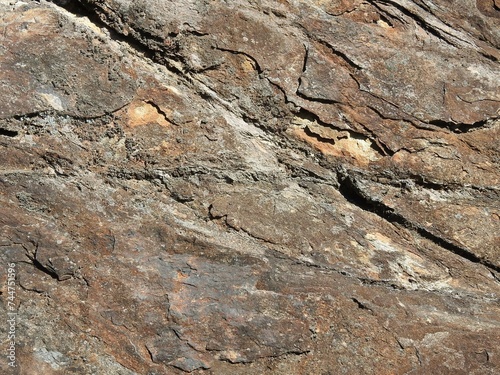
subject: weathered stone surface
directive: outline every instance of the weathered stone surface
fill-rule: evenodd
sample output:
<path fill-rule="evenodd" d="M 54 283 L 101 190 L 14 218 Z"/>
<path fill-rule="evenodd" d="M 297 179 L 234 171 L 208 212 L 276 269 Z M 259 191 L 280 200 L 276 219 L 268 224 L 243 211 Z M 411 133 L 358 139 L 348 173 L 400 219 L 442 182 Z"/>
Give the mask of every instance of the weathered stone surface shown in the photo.
<path fill-rule="evenodd" d="M 78 1 L 0 1 L 0 82 L 0 247 L 1 313 L 3 318 L 16 306 L 16 368 L 10 368 L 4 355 L 0 361 L 1 373 L 26 374 L 408 374 L 497 374 L 500 368 L 500 294 L 499 67 L 499 11 L 496 2 L 440 1 L 237 1 L 84 0 Z M 8 264 L 15 263 L 16 276 L 14 305 L 9 304 Z M 0 325 L 2 353 L 7 351 L 8 324 Z"/>

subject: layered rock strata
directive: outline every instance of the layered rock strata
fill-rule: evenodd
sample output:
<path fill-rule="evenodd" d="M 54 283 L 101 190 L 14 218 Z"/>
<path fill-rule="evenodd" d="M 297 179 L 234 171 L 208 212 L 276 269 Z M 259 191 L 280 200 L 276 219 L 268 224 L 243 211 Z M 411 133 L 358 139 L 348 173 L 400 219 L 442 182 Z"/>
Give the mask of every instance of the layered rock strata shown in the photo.
<path fill-rule="evenodd" d="M 4 1 L 0 1 L 0 241 L 1 317 L 9 313 L 8 267 L 15 263 L 16 367 L 11 368 L 7 359 L 0 360 L 1 373 L 26 374 L 384 374 L 496 374 L 500 369 L 500 212 L 499 81 L 500 14 L 498 1 L 389 0 L 177 1 L 156 0 Z M 8 324 L 0 325 L 3 346 L 7 349 Z"/>

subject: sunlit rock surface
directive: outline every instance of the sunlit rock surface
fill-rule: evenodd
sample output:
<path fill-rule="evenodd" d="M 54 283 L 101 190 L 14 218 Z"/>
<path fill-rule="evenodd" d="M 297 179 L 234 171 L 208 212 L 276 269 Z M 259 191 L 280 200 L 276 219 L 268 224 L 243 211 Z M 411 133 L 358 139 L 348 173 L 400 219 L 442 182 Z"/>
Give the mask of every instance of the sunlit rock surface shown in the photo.
<path fill-rule="evenodd" d="M 0 237 L 1 317 L 9 316 L 8 266 L 15 262 L 16 368 L 3 355 L 0 368 L 4 374 L 288 374 L 497 374 L 500 370 L 500 145 L 500 51 L 500 14 L 498 1 L 391 0 L 175 1 L 159 0 L 1 1 L 0 6 Z M 0 330 L 3 354 L 8 349 L 8 325 L 5 318 Z"/>

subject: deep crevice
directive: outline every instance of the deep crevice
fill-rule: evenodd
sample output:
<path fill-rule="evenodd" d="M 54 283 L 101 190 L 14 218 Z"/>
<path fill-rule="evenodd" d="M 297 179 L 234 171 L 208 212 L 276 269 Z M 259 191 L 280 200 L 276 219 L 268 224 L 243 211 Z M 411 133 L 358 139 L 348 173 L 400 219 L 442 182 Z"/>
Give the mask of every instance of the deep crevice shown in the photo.
<path fill-rule="evenodd" d="M 39 243 L 36 241 L 31 240 L 33 241 L 29 241 L 34 245 L 35 248 L 33 253 L 27 252 L 26 254 L 27 258 L 31 261 L 31 263 L 35 268 L 48 275 L 53 279 L 54 279 L 59 281 L 59 277 L 55 271 L 45 266 L 37 259 L 37 255 L 39 248 Z"/>
<path fill-rule="evenodd" d="M 81 5 L 79 1 L 65 0 L 48 0 L 48 2 L 50 2 L 67 10 L 68 12 L 79 15 L 85 13 L 85 9 L 82 4 Z"/>
<path fill-rule="evenodd" d="M 32 263 L 36 269 L 37 269 L 50 276 L 52 279 L 59 280 L 57 273 L 50 269 L 46 267 L 35 258 L 37 257 L 35 257 L 31 259 Z"/>
<path fill-rule="evenodd" d="M 152 351 L 151 351 L 147 345 L 144 345 L 145 348 L 149 356 L 149 360 L 150 359 L 152 363 L 157 363 L 154 359 L 154 355 Z"/>
<path fill-rule="evenodd" d="M 397 285 L 394 281 L 390 280 L 377 280 L 366 278 L 357 278 L 363 285 L 376 286 L 378 286 L 394 290 L 407 290 L 401 285 Z"/>
<path fill-rule="evenodd" d="M 459 246 L 454 243 L 431 232 L 425 228 L 414 223 L 381 202 L 373 199 L 363 192 L 353 177 L 348 176 L 341 172 L 338 178 L 340 184 L 339 191 L 349 202 L 364 210 L 375 214 L 388 222 L 401 225 L 406 228 L 416 232 L 422 237 L 427 239 L 439 246 L 471 262 L 481 264 L 490 269 L 500 272 L 500 267 L 486 260 L 479 257 L 475 254 L 468 250 Z"/>
<path fill-rule="evenodd" d="M 466 133 L 483 127 L 489 124 L 490 121 L 495 119 L 486 119 L 475 122 L 470 124 L 462 123 L 456 123 L 452 121 L 438 120 L 432 120 L 427 123 L 437 126 L 441 128 L 445 128 L 456 133 Z"/>
<path fill-rule="evenodd" d="M 495 280 L 500 283 L 500 277 L 494 272 L 490 270 L 490 273 Z"/>
<path fill-rule="evenodd" d="M 392 20 L 396 19 L 400 22 L 402 23 L 402 21 L 392 16 L 388 13 L 379 8 L 379 14 L 380 20 L 386 23 L 392 28 L 396 27 Z"/>
<path fill-rule="evenodd" d="M 387 156 L 393 156 L 396 152 L 394 151 L 377 137 L 377 135 L 365 124 L 361 122 L 358 122 L 364 129 L 369 135 L 367 138 L 369 138 L 372 142 L 372 147 L 382 155 Z M 385 118 L 378 111 L 374 110 L 381 118 Z M 407 121 L 405 120 L 400 120 L 403 121 Z M 372 108 L 368 106 L 368 108 Z"/>
<path fill-rule="evenodd" d="M 330 128 L 334 130 L 342 131 L 346 131 L 353 132 L 350 130 L 341 128 L 329 123 L 325 122 L 320 119 L 318 115 L 313 112 L 301 107 L 300 110 L 295 113 L 295 116 L 313 123 L 316 123 L 327 128 Z"/>
<path fill-rule="evenodd" d="M 19 134 L 18 131 L 11 130 L 3 128 L 0 128 L 0 136 L 12 137 L 16 137 Z"/>

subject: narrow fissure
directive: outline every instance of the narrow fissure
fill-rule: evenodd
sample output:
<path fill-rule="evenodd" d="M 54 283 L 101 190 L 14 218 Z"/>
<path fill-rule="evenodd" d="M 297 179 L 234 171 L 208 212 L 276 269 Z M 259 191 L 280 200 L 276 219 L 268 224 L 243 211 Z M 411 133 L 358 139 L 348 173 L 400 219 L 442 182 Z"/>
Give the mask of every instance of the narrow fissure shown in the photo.
<path fill-rule="evenodd" d="M 358 187 L 354 179 L 350 176 L 345 176 L 339 175 L 338 179 L 340 184 L 339 191 L 349 202 L 366 211 L 372 212 L 383 219 L 391 223 L 399 224 L 406 228 L 416 232 L 422 237 L 427 239 L 439 246 L 471 262 L 481 264 L 494 271 L 500 272 L 500 267 L 490 262 L 479 257 L 470 251 L 459 246 L 446 239 L 445 239 L 410 221 L 396 212 L 391 208 L 380 202 L 370 198 Z"/>
<path fill-rule="evenodd" d="M 329 43 L 325 41 L 321 40 L 319 40 L 319 42 L 329 48 L 333 54 L 339 57 L 344 61 L 352 68 L 356 70 L 362 70 L 362 67 L 349 58 L 346 54 L 336 49 Z"/>
<path fill-rule="evenodd" d="M 166 112 L 161 109 L 161 107 L 154 102 L 150 100 L 147 100 L 146 103 L 149 104 L 154 107 L 157 112 L 162 116 L 164 120 L 178 126 L 178 124 L 169 119 Z"/>
<path fill-rule="evenodd" d="M 302 83 L 302 78 L 300 78 L 299 81 L 299 87 L 296 92 L 295 94 L 299 97 L 305 100 L 324 104 L 342 104 L 341 102 L 331 99 L 326 98 L 314 97 L 309 96 L 302 91 L 300 90 L 300 86 Z"/>

